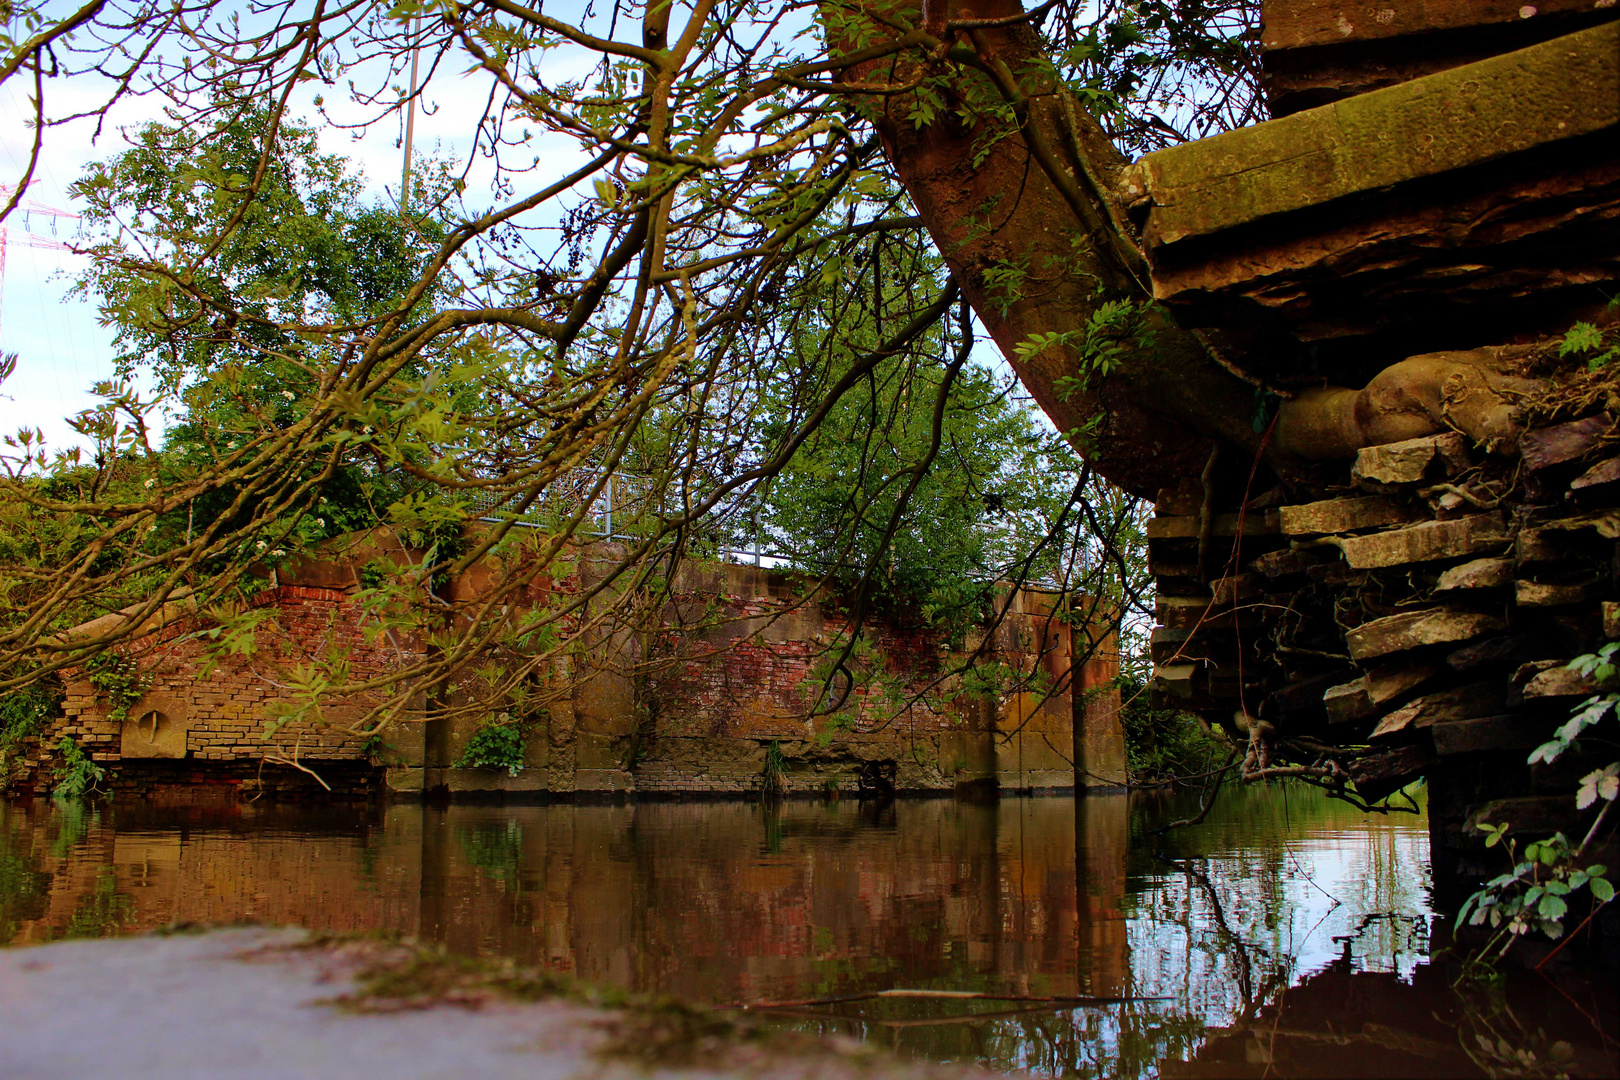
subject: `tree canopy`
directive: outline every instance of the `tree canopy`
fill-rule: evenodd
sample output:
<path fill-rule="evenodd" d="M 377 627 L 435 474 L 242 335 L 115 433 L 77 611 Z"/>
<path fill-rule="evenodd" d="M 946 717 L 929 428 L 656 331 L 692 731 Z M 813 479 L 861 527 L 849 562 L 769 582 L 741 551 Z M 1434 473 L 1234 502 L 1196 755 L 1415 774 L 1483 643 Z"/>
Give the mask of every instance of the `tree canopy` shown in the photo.
<path fill-rule="evenodd" d="M 0 685 L 16 685 L 105 649 L 182 588 L 225 619 L 253 568 L 337 529 L 330 506 L 419 539 L 440 574 L 519 546 L 518 523 L 546 508 L 548 528 L 485 594 L 449 613 L 443 597 L 398 597 L 424 628 L 457 626 L 437 655 L 388 678 L 395 705 L 514 640 L 548 645 L 512 651 L 493 692 L 522 685 L 592 602 L 621 606 L 692 553 L 765 532 L 821 539 L 825 573 L 855 564 L 858 609 L 896 574 L 934 566 L 940 580 L 917 591 L 941 604 L 945 579 L 1085 570 L 1065 584 L 1093 595 L 1132 596 L 1122 562 L 1066 559 L 1078 529 L 1117 534 L 1132 508 L 1096 487 L 1100 475 L 1140 493 L 1202 461 L 1214 436 L 1252 447 L 1254 391 L 1150 305 L 1135 244 L 1109 186 L 1122 155 L 1255 119 L 1253 4 L 1143 0 L 1021 8 L 1000 0 L 931 5 L 740 0 L 557 9 L 502 0 L 463 3 L 88 2 L 76 9 L 21 5 L 10 8 L 0 81 L 27 87 L 37 140 L 8 214 L 61 127 L 102 123 L 130 108 L 163 113 L 77 186 L 90 207 L 92 266 L 82 283 L 118 328 L 123 370 L 155 378 L 155 398 L 121 381 L 77 425 L 97 451 L 53 455 L 19 434 L 6 458 L 11 553 L 4 570 Z M 318 151 L 316 131 L 388 132 L 408 109 L 455 109 L 470 148 L 464 160 L 420 167 L 397 205 L 369 205 L 344 161 Z M 603 493 L 630 476 L 618 564 L 602 585 L 512 622 L 508 605 L 595 527 Z M 1005 398 L 1006 388 L 970 362 L 976 317 L 1088 466 L 1053 496 L 1054 449 Z M 125 628 L 70 642 L 53 636 L 74 621 L 132 604 Z M 152 419 L 165 407 L 181 418 L 163 447 Z M 1029 457 L 1010 466 L 986 455 L 998 439 Z M 907 521 L 927 528 L 893 543 Z"/>

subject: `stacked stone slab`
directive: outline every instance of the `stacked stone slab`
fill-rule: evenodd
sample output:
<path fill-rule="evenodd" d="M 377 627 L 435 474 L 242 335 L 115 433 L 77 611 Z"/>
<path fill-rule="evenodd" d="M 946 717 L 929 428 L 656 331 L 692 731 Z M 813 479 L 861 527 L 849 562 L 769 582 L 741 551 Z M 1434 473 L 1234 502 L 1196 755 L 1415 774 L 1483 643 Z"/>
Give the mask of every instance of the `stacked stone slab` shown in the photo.
<path fill-rule="evenodd" d="M 1265 0 L 1260 44 L 1274 120 L 1148 155 L 1124 172 L 1119 193 L 1139 225 L 1157 299 L 1203 335 L 1215 355 L 1254 381 L 1262 425 L 1269 399 L 1320 386 L 1363 387 L 1377 374 L 1419 353 L 1483 349 L 1529 357 L 1581 320 L 1609 323 L 1620 284 L 1620 5 L 1611 0 L 1424 0 Z M 1579 828 L 1572 791 L 1591 761 L 1569 753 L 1553 768 L 1527 765 L 1528 754 L 1594 689 L 1565 666 L 1620 634 L 1620 451 L 1609 401 L 1541 407 L 1517 445 L 1477 446 L 1455 431 L 1362 450 L 1356 459 L 1291 468 L 1286 484 L 1229 453 L 1200 480 L 1160 493 L 1149 542 L 1160 594 L 1153 644 L 1157 693 L 1228 732 L 1240 746 L 1375 802 L 1421 776 L 1428 780 L 1438 883 L 1450 887 L 1480 869 L 1477 823 L 1504 819 L 1529 832 Z"/>
<path fill-rule="evenodd" d="M 1195 711 L 1240 742 L 1257 723 L 1289 760 L 1339 770 L 1358 797 L 1374 803 L 1420 777 L 1431 777 L 1431 813 L 1445 853 L 1465 851 L 1480 822 L 1508 820 L 1524 830 L 1579 827 L 1572 794 L 1577 776 L 1603 763 L 1574 751 L 1553 766 L 1529 767 L 1526 756 L 1600 686 L 1568 670 L 1568 661 L 1620 637 L 1620 428 L 1608 412 L 1527 432 L 1516 455 L 1488 457 L 1455 432 L 1365 449 L 1334 483 L 1287 493 L 1281 488 L 1206 516 L 1196 483 L 1161 493 L 1149 529 L 1151 558 L 1160 589 L 1153 646 L 1161 702 Z M 1200 575 L 1195 546 L 1204 536 L 1205 570 Z"/>

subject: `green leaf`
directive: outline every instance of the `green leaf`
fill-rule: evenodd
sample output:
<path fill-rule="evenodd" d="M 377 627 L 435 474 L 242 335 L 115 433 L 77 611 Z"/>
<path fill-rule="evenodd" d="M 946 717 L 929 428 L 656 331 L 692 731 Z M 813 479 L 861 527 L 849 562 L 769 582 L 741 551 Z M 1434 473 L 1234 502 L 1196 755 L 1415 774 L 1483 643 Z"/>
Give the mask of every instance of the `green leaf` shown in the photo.
<path fill-rule="evenodd" d="M 1613 899 L 1615 892 L 1615 886 L 1605 878 L 1594 877 L 1590 880 L 1589 887 L 1592 894 L 1599 902 L 1606 903 Z"/>
<path fill-rule="evenodd" d="M 1597 349 L 1603 344 L 1603 333 L 1591 323 L 1577 322 L 1565 335 L 1559 349 L 1559 355 L 1563 357 Z"/>
<path fill-rule="evenodd" d="M 1537 908 L 1539 914 L 1543 919 L 1554 920 L 1561 919 L 1567 911 L 1567 902 L 1559 896 L 1547 895 L 1542 897 Z"/>

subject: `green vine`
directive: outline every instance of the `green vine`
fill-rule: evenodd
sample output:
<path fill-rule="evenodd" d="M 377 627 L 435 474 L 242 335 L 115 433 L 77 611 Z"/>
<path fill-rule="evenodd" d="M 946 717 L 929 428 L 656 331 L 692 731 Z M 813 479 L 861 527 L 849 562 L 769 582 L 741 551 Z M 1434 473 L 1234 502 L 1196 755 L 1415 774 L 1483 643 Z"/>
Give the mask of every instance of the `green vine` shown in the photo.
<path fill-rule="evenodd" d="M 142 674 L 133 659 L 115 652 L 105 652 L 89 660 L 85 666 L 89 680 L 102 698 L 108 702 L 108 718 L 120 723 L 128 719 L 131 707 L 142 698 L 151 684 L 151 676 Z"/>

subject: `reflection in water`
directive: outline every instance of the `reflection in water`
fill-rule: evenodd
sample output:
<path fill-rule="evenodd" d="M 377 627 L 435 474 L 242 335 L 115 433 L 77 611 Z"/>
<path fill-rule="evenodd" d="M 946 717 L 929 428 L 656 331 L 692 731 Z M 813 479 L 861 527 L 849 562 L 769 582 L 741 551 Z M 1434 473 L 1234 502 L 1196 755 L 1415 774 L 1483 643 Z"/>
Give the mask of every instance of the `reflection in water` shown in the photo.
<path fill-rule="evenodd" d="M 1367 818 L 1308 789 L 1273 787 L 1228 791 L 1206 825 L 1155 839 L 1149 830 L 1184 811 L 1171 801 L 1119 797 L 1007 799 L 988 804 L 927 800 L 874 803 L 648 803 L 620 806 L 173 810 L 0 805 L 0 943 L 119 933 L 177 922 L 267 921 L 336 930 L 395 929 L 469 953 L 499 954 L 639 991 L 665 991 L 710 1004 L 804 1001 L 890 988 L 965 990 L 1017 996 L 1162 996 L 1167 1000 L 1053 1010 L 1015 1001 L 872 1001 L 782 1014 L 781 1023 L 880 1040 L 906 1054 L 1059 1075 L 1148 1076 L 1261 1022 L 1266 1004 L 1310 974 L 1385 972 L 1389 985 L 1408 988 L 1427 954 L 1427 837 L 1421 818 Z"/>

